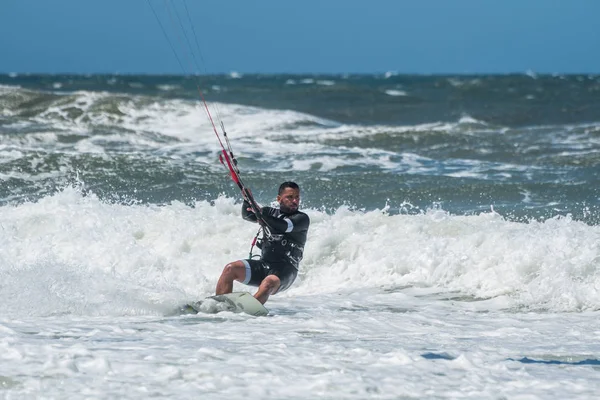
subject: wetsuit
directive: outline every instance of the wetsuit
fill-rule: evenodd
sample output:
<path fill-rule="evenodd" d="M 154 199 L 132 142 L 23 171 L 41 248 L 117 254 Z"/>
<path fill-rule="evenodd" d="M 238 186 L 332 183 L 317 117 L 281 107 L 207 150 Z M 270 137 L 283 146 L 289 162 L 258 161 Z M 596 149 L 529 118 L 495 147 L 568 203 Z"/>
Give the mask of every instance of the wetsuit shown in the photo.
<path fill-rule="evenodd" d="M 261 218 L 270 226 L 271 238 L 264 234 L 260 246 L 262 252 L 260 260 L 242 260 L 246 267 L 246 278 L 243 283 L 257 287 L 267 275 L 275 274 L 280 280 L 279 292 L 288 288 L 294 281 L 298 273 L 299 264 L 302 259 L 310 221 L 308 215 L 298 210 L 289 214 L 283 213 L 279 208 L 261 207 Z M 250 204 L 245 201 L 242 207 L 242 217 L 248 221 L 257 222 L 257 217 L 252 211 L 248 211 Z"/>

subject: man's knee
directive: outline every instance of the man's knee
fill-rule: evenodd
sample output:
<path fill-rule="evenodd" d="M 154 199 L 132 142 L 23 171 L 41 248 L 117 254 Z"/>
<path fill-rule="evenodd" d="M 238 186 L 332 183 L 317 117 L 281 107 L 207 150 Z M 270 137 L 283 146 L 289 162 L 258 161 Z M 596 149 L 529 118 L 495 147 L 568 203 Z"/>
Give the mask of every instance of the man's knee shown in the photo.
<path fill-rule="evenodd" d="M 277 276 L 273 275 L 269 275 L 261 282 L 261 286 L 268 290 L 268 293 L 273 294 L 279 289 L 281 283 L 279 278 Z"/>
<path fill-rule="evenodd" d="M 222 275 L 227 277 L 233 280 L 243 281 L 245 278 L 245 267 L 242 262 L 237 261 L 235 262 L 229 263 L 225 266 L 223 270 Z"/>

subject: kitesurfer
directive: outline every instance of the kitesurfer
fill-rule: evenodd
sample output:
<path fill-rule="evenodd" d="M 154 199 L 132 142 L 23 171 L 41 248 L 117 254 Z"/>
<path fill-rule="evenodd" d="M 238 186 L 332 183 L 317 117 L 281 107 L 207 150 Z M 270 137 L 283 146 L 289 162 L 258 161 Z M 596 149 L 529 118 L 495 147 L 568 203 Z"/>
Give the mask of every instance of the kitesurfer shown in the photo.
<path fill-rule="evenodd" d="M 216 295 L 231 293 L 233 289 L 233 280 L 252 286 L 258 286 L 258 290 L 254 295 L 263 305 L 271 295 L 285 290 L 291 286 L 298 274 L 299 264 L 302 259 L 310 221 L 308 215 L 299 211 L 300 195 L 300 188 L 296 183 L 290 181 L 280 184 L 276 200 L 279 204 L 279 208 L 267 207 L 260 208 L 258 217 L 249 202 L 245 200 L 242 207 L 242 217 L 248 221 L 260 223 L 265 226 L 262 238 L 258 247 L 262 249 L 260 259 L 245 259 L 232 262 L 225 266 L 216 286 Z"/>

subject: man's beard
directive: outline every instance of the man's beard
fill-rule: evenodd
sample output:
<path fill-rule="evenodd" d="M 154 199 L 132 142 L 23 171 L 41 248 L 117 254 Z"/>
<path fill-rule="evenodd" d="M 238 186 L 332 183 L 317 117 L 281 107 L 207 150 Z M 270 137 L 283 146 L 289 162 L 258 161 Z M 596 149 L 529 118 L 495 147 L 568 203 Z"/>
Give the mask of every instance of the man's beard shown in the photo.
<path fill-rule="evenodd" d="M 298 207 L 291 208 L 286 206 L 282 204 L 280 204 L 280 210 L 284 213 L 292 213 L 298 210 Z"/>

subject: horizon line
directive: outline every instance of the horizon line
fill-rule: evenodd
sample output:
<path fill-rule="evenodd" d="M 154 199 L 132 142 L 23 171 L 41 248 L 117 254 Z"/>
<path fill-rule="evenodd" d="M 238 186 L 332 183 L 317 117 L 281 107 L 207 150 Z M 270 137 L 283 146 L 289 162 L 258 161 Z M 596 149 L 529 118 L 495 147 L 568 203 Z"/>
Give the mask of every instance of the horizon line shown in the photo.
<path fill-rule="evenodd" d="M 437 72 L 433 73 L 417 72 L 400 72 L 396 71 L 374 72 L 242 72 L 238 71 L 188 74 L 180 73 L 162 72 L 158 73 L 148 72 L 32 72 L 0 71 L 0 75 L 5 75 L 11 77 L 15 77 L 21 75 L 29 76 L 33 75 L 44 76 L 58 76 L 63 75 L 86 76 L 168 76 L 188 77 L 209 76 L 224 76 L 241 77 L 246 75 L 255 76 L 353 76 L 373 76 L 382 75 L 387 77 L 400 76 L 509 76 L 514 75 L 537 76 L 578 76 L 582 75 L 595 76 L 600 75 L 600 72 L 538 72 L 531 70 L 526 71 L 500 72 Z"/>

